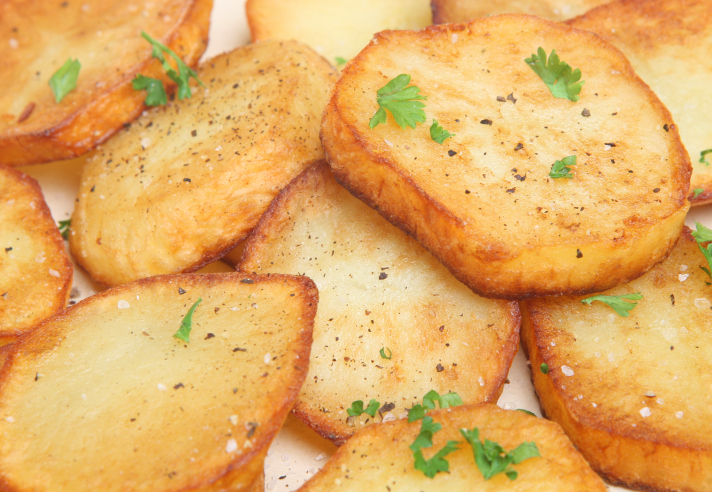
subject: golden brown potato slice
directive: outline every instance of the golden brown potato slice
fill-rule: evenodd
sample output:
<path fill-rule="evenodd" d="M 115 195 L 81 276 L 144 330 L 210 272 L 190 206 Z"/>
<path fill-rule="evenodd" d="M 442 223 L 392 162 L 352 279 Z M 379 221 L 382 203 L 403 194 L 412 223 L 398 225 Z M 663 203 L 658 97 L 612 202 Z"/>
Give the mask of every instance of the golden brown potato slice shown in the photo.
<path fill-rule="evenodd" d="M 276 275 L 270 277 L 235 274 L 193 274 L 149 278 L 93 296 L 46 322 L 22 340 L 3 348 L 7 360 L 0 375 L 0 480 L 5 488 L 19 491 L 146 490 L 247 490 L 260 476 L 266 451 L 291 407 L 306 374 L 318 294 L 310 279 Z M 189 344 L 174 337 L 193 304 L 202 299 L 192 314 Z"/>
<path fill-rule="evenodd" d="M 435 24 L 467 22 L 477 18 L 506 13 L 517 13 L 533 15 L 557 21 L 561 21 L 584 13 L 590 9 L 606 3 L 611 0 L 432 0 L 433 23 Z"/>
<path fill-rule="evenodd" d="M 293 41 L 257 43 L 214 58 L 203 65 L 198 73 L 208 90 L 199 89 L 193 97 L 149 112 L 119 134 L 87 160 L 73 217 L 70 242 L 75 259 L 100 283 L 115 285 L 156 274 L 196 270 L 223 255 L 248 235 L 275 195 L 312 161 L 324 157 L 318 136 L 320 117 L 335 75 L 330 65 L 306 46 Z"/>
<path fill-rule="evenodd" d="M 670 111 L 678 127 L 682 140 L 690 155 L 693 167 L 690 189 L 690 199 L 693 206 L 712 202 L 712 155 L 702 155 L 703 151 L 712 150 L 712 126 L 709 122 L 712 111 L 712 99 L 709 95 L 709 89 L 712 84 L 712 63 L 709 59 L 709 54 L 712 50 L 712 2 L 705 0 L 628 0 L 613 2 L 568 22 L 574 27 L 594 31 L 623 51 L 640 77 L 653 89 Z"/>
<path fill-rule="evenodd" d="M 512 299 L 546 295 L 599 291 L 639 276 L 666 255 L 679 235 L 687 209 L 690 163 L 668 110 L 636 75 L 622 53 L 595 35 L 538 18 L 520 15 L 501 15 L 464 24 L 433 26 L 421 31 L 382 32 L 345 69 L 326 108 L 322 128 L 322 143 L 336 180 L 422 243 L 462 281 L 482 296 Z M 401 129 L 389 113 L 385 123 L 369 129 L 369 122 L 379 108 L 376 92 L 400 74 L 407 74 L 427 99 L 424 113 L 427 123 Z M 524 61 L 541 47 L 582 72 L 584 83 L 578 102 L 554 97 L 540 76 Z M 550 177 L 554 163 L 576 155 L 571 179 Z M 454 136 L 439 144 L 431 138 L 429 130 L 434 119 Z"/>
<path fill-rule="evenodd" d="M 372 38 L 375 33 L 385 29 L 418 29 L 431 24 L 431 13 L 429 0 L 302 0 L 298 2 L 285 2 L 281 0 L 247 0 L 246 5 L 247 18 L 253 41 L 268 39 L 295 39 L 308 44 L 335 66 L 343 64 L 337 58 L 347 60 L 355 56 Z"/>
<path fill-rule="evenodd" d="M 12 168 L 0 165 L 0 346 L 9 343 L 35 325 L 65 307 L 72 282 L 73 270 L 61 236 L 46 204 L 38 183 L 32 178 Z"/>
<path fill-rule="evenodd" d="M 534 300 L 522 303 L 524 318 L 522 337 L 532 363 L 534 384 L 546 414 L 561 425 L 594 469 L 612 482 L 646 490 L 674 490 L 709 491 L 712 481 L 712 334 L 710 329 L 712 288 L 705 283 L 711 279 L 699 268 L 708 265 L 687 228 L 668 258 L 637 280 L 604 293 L 609 296 L 640 292 L 644 296 L 626 318 L 619 316 L 602 302 L 583 305 L 580 296 Z M 548 364 L 549 372 L 546 376 L 540 369 L 542 363 Z"/>
<path fill-rule="evenodd" d="M 39 163 L 74 157 L 86 152 L 107 139 L 126 123 L 137 117 L 144 108 L 145 91 L 135 91 L 130 82 L 137 73 L 163 80 L 171 91 L 174 85 L 165 74 L 159 61 L 151 58 L 152 46 L 140 36 L 142 30 L 171 48 L 189 65 L 195 66 L 207 45 L 211 0 L 157 0 L 132 4 L 121 0 L 56 1 L 36 0 L 32 1 L 5 1 L 0 4 L 0 45 L 4 47 L 0 65 L 0 72 L 3 76 L 3 89 L 0 93 L 0 163 L 11 165 Z M 76 88 L 58 104 L 48 84 L 50 78 L 69 58 L 79 60 L 81 66 Z"/>
<path fill-rule="evenodd" d="M 601 479 L 594 473 L 557 424 L 516 411 L 503 410 L 490 403 L 476 406 L 462 406 L 430 413 L 434 421 L 442 425 L 442 429 L 434 434 L 432 448 L 423 450 L 424 458 L 429 459 L 450 440 L 459 441 L 459 449 L 445 457 L 449 464 L 449 473 L 439 473 L 433 478 L 426 477 L 424 473 L 414 468 L 413 454 L 409 447 L 421 430 L 421 421 L 410 423 L 404 420 L 369 427 L 360 431 L 335 453 L 323 469 L 301 488 L 299 492 L 386 490 L 393 492 L 425 490 L 435 492 L 489 491 L 564 492 L 606 492 L 606 487 Z M 479 441 L 487 439 L 498 443 L 508 452 L 525 442 L 534 442 L 541 456 L 528 459 L 512 467 L 519 475 L 512 481 L 501 472 L 486 481 L 475 463 L 472 448 L 460 434 L 460 429 L 479 428 Z"/>
<path fill-rule="evenodd" d="M 340 445 L 364 424 L 402 417 L 432 389 L 440 393 L 456 392 L 465 403 L 496 402 L 518 347 L 519 311 L 516 303 L 480 298 L 458 281 L 434 258 L 415 241 L 393 226 L 335 182 L 326 164 L 322 163 L 305 171 L 277 198 L 248 240 L 239 269 L 249 272 L 302 274 L 314 279 L 320 293 L 320 306 L 315 324 L 314 341 L 309 373 L 295 406 L 295 414 L 323 436 Z M 365 413 L 357 418 L 349 417 L 347 411 L 355 400 L 362 400 L 365 408 L 373 398 L 378 401 L 379 413 L 372 417 Z"/>

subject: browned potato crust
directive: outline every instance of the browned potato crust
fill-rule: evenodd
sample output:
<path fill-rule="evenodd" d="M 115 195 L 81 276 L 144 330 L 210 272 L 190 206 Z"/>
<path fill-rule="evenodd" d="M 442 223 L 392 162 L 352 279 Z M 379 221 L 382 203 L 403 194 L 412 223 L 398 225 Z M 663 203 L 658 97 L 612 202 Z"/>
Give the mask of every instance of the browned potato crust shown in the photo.
<path fill-rule="evenodd" d="M 712 61 L 709 56 L 712 51 L 712 3 L 708 0 L 619 0 L 595 9 L 583 16 L 569 21 L 571 26 L 596 32 L 623 51 L 641 78 L 646 81 L 669 109 L 679 129 L 682 140 L 690 154 L 693 167 L 689 196 L 692 206 L 712 203 L 712 166 L 700 162 L 702 150 L 712 149 L 712 126 L 709 122 L 712 111 L 712 98 L 709 94 L 709 89 L 712 84 Z M 712 163 L 712 155 L 708 155 L 705 162 Z"/>
<path fill-rule="evenodd" d="M 312 161 L 324 157 L 318 136 L 320 117 L 336 74 L 331 66 L 308 47 L 293 41 L 266 41 L 247 46 L 209 60 L 201 66 L 198 73 L 208 89 L 197 89 L 192 98 L 150 111 L 108 142 L 90 158 L 84 168 L 72 224 L 70 243 L 75 258 L 100 283 L 115 285 L 157 274 L 196 270 L 225 254 L 248 235 L 275 195 Z"/>
<path fill-rule="evenodd" d="M 239 268 L 244 271 L 262 273 L 273 272 L 306 275 L 314 280 L 320 292 L 320 308 L 315 322 L 314 339 L 309 372 L 294 409 L 297 416 L 324 437 L 340 445 L 363 425 L 402 417 L 432 389 L 440 393 L 456 392 L 465 403 L 495 402 L 500 394 L 519 343 L 518 336 L 520 319 L 517 303 L 480 298 L 458 281 L 434 258 L 415 241 L 397 229 L 335 182 L 327 165 L 323 162 L 302 172 L 274 201 L 248 240 Z M 371 399 L 378 401 L 380 410 L 373 419 L 366 414 L 351 419 L 346 412 L 354 400 L 362 400 L 367 407 Z"/>
<path fill-rule="evenodd" d="M 337 181 L 419 241 L 449 268 L 455 276 L 482 296 L 511 299 L 599 291 L 641 275 L 667 254 L 679 235 L 687 209 L 690 162 L 669 113 L 619 51 L 594 34 L 526 15 L 501 15 L 458 25 L 433 26 L 420 31 L 388 31 L 381 33 L 346 68 L 334 88 L 322 122 L 322 144 Z M 369 121 L 377 110 L 376 91 L 399 74 L 407 72 L 426 97 L 427 124 L 401 130 L 389 114 L 387 122 L 369 130 Z M 585 83 L 578 103 L 553 97 L 541 78 L 523 61 L 540 47 L 556 49 L 562 60 L 582 70 Z M 579 157 L 573 179 L 553 179 L 548 176 L 554 162 L 570 155 Z M 456 135 L 440 145 L 431 139 L 428 129 L 433 119 Z"/>
<path fill-rule="evenodd" d="M 371 426 L 360 431 L 335 453 L 325 467 L 298 491 L 303 492 L 386 490 L 393 492 L 427 491 L 431 492 L 500 491 L 545 492 L 606 492 L 606 487 L 601 479 L 594 473 L 557 424 L 516 411 L 507 411 L 490 404 L 463 406 L 428 413 L 438 423 L 442 424 L 442 429 L 434 434 L 433 447 L 424 451 L 425 459 L 429 458 L 449 440 L 463 441 L 458 450 L 446 456 L 450 472 L 437 474 L 434 478 L 428 478 L 420 471 L 414 469 L 412 453 L 408 446 L 414 441 L 421 428 L 419 420 L 409 424 L 404 420 Z M 513 449 L 523 442 L 535 442 L 541 456 L 529 459 L 513 467 L 519 474 L 514 481 L 499 473 L 486 482 L 474 461 L 472 448 L 465 444 L 459 429 L 478 427 L 480 440 L 488 439 L 497 442 L 507 450 Z"/>
<path fill-rule="evenodd" d="M 269 446 L 294 402 L 307 371 L 312 328 L 319 296 L 311 280 L 281 275 L 263 276 L 236 274 L 193 274 L 147 278 L 88 298 L 46 322 L 14 344 L 0 348 L 0 359 L 5 358 L 0 377 L 0 489 L 17 491 L 98 490 L 193 491 L 254 490 Z M 193 313 L 189 344 L 173 337 L 187 312 L 198 299 L 203 299 Z"/>
<path fill-rule="evenodd" d="M 189 66 L 195 66 L 206 48 L 212 0 L 156 0 L 138 5 L 120 0 L 49 1 L 45 0 L 12 1 L 2 0 L 0 4 L 0 45 L 4 47 L 0 63 L 0 71 L 3 75 L 3 89 L 0 93 L 0 163 L 10 165 L 42 163 L 81 155 L 107 139 L 126 123 L 137 117 L 144 108 L 145 91 L 135 91 L 130 83 L 137 73 L 163 80 L 170 92 L 175 85 L 165 74 L 159 61 L 151 58 L 152 46 L 140 36 L 142 30 L 174 50 Z M 48 82 L 53 73 L 63 65 L 68 58 L 79 59 L 81 67 L 76 89 L 69 93 L 60 103 L 56 103 Z"/>
<path fill-rule="evenodd" d="M 46 204 L 38 183 L 32 178 L 14 169 L 0 165 L 0 346 L 8 343 L 51 315 L 65 307 L 72 283 L 73 269 L 65 250 L 64 242 Z"/>
<path fill-rule="evenodd" d="M 533 15 L 557 21 L 561 21 L 584 13 L 588 10 L 606 3 L 611 0 L 431 0 L 434 24 L 467 22 L 477 18 L 506 13 L 517 13 Z"/>
<path fill-rule="evenodd" d="M 522 339 L 531 361 L 535 387 L 547 416 L 560 424 L 593 468 L 611 482 L 642 490 L 661 491 L 712 491 L 712 374 L 711 287 L 705 284 L 710 279 L 699 267 L 708 265 L 687 228 L 668 258 L 635 281 L 604 293 L 608 295 L 641 292 L 644 297 L 627 317 L 620 317 L 604 304 L 595 301 L 590 307 L 580 303 L 581 298 L 566 297 L 532 300 L 521 303 L 524 317 Z M 548 364 L 549 374 L 543 374 L 539 368 L 542 363 Z"/>

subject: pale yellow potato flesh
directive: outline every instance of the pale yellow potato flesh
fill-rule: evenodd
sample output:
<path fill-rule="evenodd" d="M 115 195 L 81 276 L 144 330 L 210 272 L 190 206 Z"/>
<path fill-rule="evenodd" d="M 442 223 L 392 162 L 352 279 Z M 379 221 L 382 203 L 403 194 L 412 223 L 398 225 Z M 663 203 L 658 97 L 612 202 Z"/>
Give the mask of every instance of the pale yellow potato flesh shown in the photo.
<path fill-rule="evenodd" d="M 637 489 L 663 491 L 671 490 L 710 491 L 712 486 L 712 332 L 709 328 L 712 320 L 710 278 L 699 268 L 709 266 L 686 228 L 668 258 L 637 280 L 603 293 L 607 296 L 641 292 L 644 297 L 626 317 L 621 317 L 603 303 L 581 304 L 582 296 L 532 300 L 521 303 L 523 315 L 522 339 L 530 357 L 535 387 L 547 416 L 559 423 L 594 469 L 610 481 Z M 548 376 L 539 370 L 542 363 L 549 364 Z"/>
<path fill-rule="evenodd" d="M 144 107 L 145 91 L 134 91 L 131 81 L 137 73 L 162 80 L 170 93 L 175 88 L 158 61 L 152 58 L 152 46 L 140 36 L 143 31 L 170 48 L 190 66 L 196 66 L 207 45 L 212 0 L 154 0 L 150 2 L 126 2 L 122 0 L 92 0 L 70 1 L 22 0 L 0 2 L 0 44 L 3 48 L 3 55 L 0 59 L 0 71 L 3 75 L 3 89 L 0 93 L 0 163 L 10 165 L 41 163 L 73 157 L 83 154 L 108 138 L 140 114 Z M 81 67 L 75 88 L 57 104 L 48 82 L 54 73 L 70 58 L 79 61 Z"/>
<path fill-rule="evenodd" d="M 520 317 L 516 302 L 482 299 L 457 280 L 434 258 L 414 240 L 389 223 L 335 182 L 327 165 L 322 163 L 306 170 L 276 199 L 248 240 L 239 268 L 247 272 L 300 274 L 313 279 L 320 291 L 320 306 L 315 322 L 314 341 L 309 372 L 294 409 L 298 417 L 324 437 L 341 444 L 363 425 L 407 416 L 407 409 L 422 401 L 424 395 L 433 389 L 440 394 L 456 392 L 465 403 L 497 402 L 517 348 Z M 366 414 L 349 419 L 347 411 L 355 400 L 363 400 L 365 409 L 372 398 L 379 402 L 379 411 L 373 418 Z"/>
<path fill-rule="evenodd" d="M 70 243 L 74 257 L 97 281 L 110 286 L 153 275 L 193 271 L 222 256 L 247 236 L 276 194 L 314 160 L 324 157 L 318 136 L 320 116 L 335 76 L 332 67 L 305 45 L 292 41 L 255 43 L 205 62 L 197 72 L 207 89 L 196 87 L 192 97 L 148 112 L 87 159 L 72 220 Z"/>
<path fill-rule="evenodd" d="M 191 274 L 148 278 L 88 298 L 39 326 L 32 334 L 2 349 L 0 357 L 6 360 L 0 375 L 0 482 L 6 488 L 19 491 L 75 491 L 248 490 L 260 478 L 267 449 L 291 407 L 306 374 L 318 294 L 311 280 L 280 275 L 268 277 L 233 274 Z M 193 313 L 188 343 L 174 337 L 186 313 L 198 299 L 203 299 Z"/>
<path fill-rule="evenodd" d="M 65 245 L 47 206 L 38 183 L 32 178 L 12 168 L 0 165 L 0 345 L 11 342 L 37 324 L 65 307 L 69 294 L 73 276 L 73 268 L 65 250 Z"/>
<path fill-rule="evenodd" d="M 336 57 L 348 60 L 357 55 L 359 51 L 369 43 L 375 33 L 387 29 L 419 29 L 431 24 L 430 0 L 301 0 L 297 2 L 285 2 L 281 0 L 247 0 L 246 5 L 247 18 L 253 41 L 269 39 L 294 39 L 306 43 L 327 59 L 333 65 L 338 65 Z"/>
<path fill-rule="evenodd" d="M 324 149 L 337 181 L 419 241 L 475 292 L 487 297 L 514 299 L 599 291 L 640 276 L 665 256 L 679 235 L 687 211 L 690 163 L 668 110 L 634 72 L 622 53 L 595 35 L 538 18 L 520 15 L 503 15 L 457 25 L 432 26 L 421 31 L 392 31 L 380 33 L 343 71 L 325 111 L 321 134 Z M 399 74 L 407 74 L 425 97 L 427 123 L 403 129 L 388 115 L 386 123 L 370 129 L 368 123 L 377 110 L 376 92 Z M 555 49 L 562 60 L 582 71 L 584 83 L 579 102 L 554 97 L 539 76 L 523 61 L 539 48 Z M 572 179 L 549 177 L 553 163 L 570 155 L 578 156 Z M 429 127 L 434 119 L 454 135 L 441 145 L 430 138 Z"/>
<path fill-rule="evenodd" d="M 606 3 L 611 0 L 432 0 L 433 20 L 434 24 L 467 22 L 477 18 L 506 13 L 516 13 L 534 15 L 556 21 L 561 21 L 584 13 L 590 9 Z"/>
<path fill-rule="evenodd" d="M 449 464 L 449 473 L 438 473 L 434 478 L 429 478 L 414 468 L 413 454 L 409 448 L 422 428 L 420 420 L 409 424 L 404 420 L 371 426 L 360 431 L 335 453 L 322 470 L 298 490 L 302 492 L 386 490 L 392 492 L 406 491 L 455 492 L 476 491 L 497 492 L 502 491 L 541 492 L 606 492 L 606 487 L 601 479 L 594 473 L 557 424 L 516 411 L 503 410 L 489 403 L 475 406 L 462 406 L 428 413 L 443 428 L 434 435 L 432 448 L 423 450 L 424 458 L 429 459 L 450 440 L 461 441 L 459 449 L 445 457 Z M 487 439 L 498 443 L 508 452 L 525 442 L 535 442 L 541 457 L 531 458 L 511 467 L 519 474 L 513 481 L 501 473 L 486 481 L 474 461 L 472 447 L 465 442 L 459 431 L 478 427 L 480 441 Z"/>
<path fill-rule="evenodd" d="M 712 149 L 712 126 L 709 122 L 712 111 L 712 94 L 709 89 L 712 84 L 712 60 L 708 57 L 712 50 L 712 2 L 705 0 L 629 0 L 612 2 L 570 21 L 569 25 L 595 32 L 619 48 L 630 61 L 636 72 L 656 93 L 671 112 L 683 142 L 690 156 L 693 169 L 689 195 L 692 206 L 712 203 L 712 155 L 707 155 L 702 163 L 702 151 Z"/>

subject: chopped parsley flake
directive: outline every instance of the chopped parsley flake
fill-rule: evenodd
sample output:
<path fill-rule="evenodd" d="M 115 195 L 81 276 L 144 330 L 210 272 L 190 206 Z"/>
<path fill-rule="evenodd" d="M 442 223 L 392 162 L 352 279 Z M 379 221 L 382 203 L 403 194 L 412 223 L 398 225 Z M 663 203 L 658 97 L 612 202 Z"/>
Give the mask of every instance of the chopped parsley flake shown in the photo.
<path fill-rule="evenodd" d="M 61 235 L 63 239 L 67 240 L 70 231 L 71 223 L 71 217 L 70 219 L 64 220 L 60 220 L 58 223 L 58 228 Z"/>
<path fill-rule="evenodd" d="M 696 230 L 691 233 L 695 239 L 710 268 L 700 267 L 712 280 L 712 273 L 710 269 L 712 266 L 712 241 L 712 230 L 697 222 L 695 224 Z M 702 247 L 702 243 L 708 243 L 706 247 Z M 707 285 L 711 285 L 708 281 Z"/>
<path fill-rule="evenodd" d="M 179 329 L 173 336 L 189 344 L 189 337 L 192 327 L 192 316 L 196 308 L 202 300 L 200 297 L 191 307 L 188 312 L 185 316 L 182 321 Z"/>
<path fill-rule="evenodd" d="M 400 74 L 389 82 L 383 87 L 377 91 L 377 101 L 379 108 L 369 122 L 369 127 L 372 129 L 379 124 L 386 123 L 386 109 L 390 112 L 398 125 L 402 128 L 409 126 L 414 129 L 417 123 L 422 123 L 426 121 L 426 116 L 424 110 L 425 104 L 419 101 L 427 99 L 427 97 L 419 95 L 420 88 L 413 86 L 408 86 L 411 80 L 411 76 L 406 74 Z"/>
<path fill-rule="evenodd" d="M 637 304 L 637 302 L 627 302 L 630 301 L 639 300 L 643 299 L 643 295 L 640 293 L 634 293 L 617 296 L 598 295 L 587 298 L 581 301 L 582 303 L 590 305 L 593 301 L 600 301 L 610 306 L 619 315 L 623 317 L 628 317 L 629 313 Z"/>
<path fill-rule="evenodd" d="M 693 191 L 693 198 L 695 198 L 701 194 L 705 190 L 702 188 L 695 188 Z"/>
<path fill-rule="evenodd" d="M 438 120 L 434 120 L 430 128 L 430 135 L 432 140 L 442 145 L 445 139 L 455 136 L 455 134 L 452 134 L 448 131 L 443 128 L 437 121 Z"/>
<path fill-rule="evenodd" d="M 479 429 L 476 427 L 471 430 L 461 429 L 460 432 L 473 449 L 474 458 L 475 462 L 486 481 L 500 473 L 504 473 L 511 480 L 517 479 L 518 473 L 510 467 L 512 464 L 516 465 L 527 459 L 541 456 L 535 442 L 524 442 L 510 452 L 506 452 L 502 446 L 495 442 L 485 439 L 483 444 L 479 439 Z"/>
<path fill-rule="evenodd" d="M 525 61 L 544 82 L 551 92 L 554 97 L 559 98 L 568 99 L 575 102 L 579 100 L 579 95 L 584 81 L 580 81 L 581 77 L 581 73 L 580 69 L 572 70 L 571 66 L 560 60 L 554 49 L 548 59 L 544 49 L 540 46 L 536 54 L 532 54 L 530 58 L 526 58 Z"/>
<path fill-rule="evenodd" d="M 712 149 L 709 149 L 701 151 L 701 156 L 699 162 L 699 163 L 703 163 L 707 165 L 708 167 L 710 164 L 710 162 L 706 160 L 706 155 L 712 153 Z"/>
<path fill-rule="evenodd" d="M 371 399 L 366 409 L 365 410 L 363 406 L 364 402 L 361 400 L 359 400 L 352 402 L 351 408 L 347 409 L 347 414 L 352 417 L 357 417 L 364 413 L 374 417 L 379 408 L 380 403 L 374 399 Z"/>
<path fill-rule="evenodd" d="M 460 442 L 451 440 L 431 458 L 429 460 L 425 460 L 421 449 L 413 453 L 414 459 L 414 468 L 421 471 L 429 478 L 433 478 L 439 472 L 449 472 L 449 462 L 444 457 L 449 454 L 458 450 Z"/>
<path fill-rule="evenodd" d="M 573 178 L 573 174 L 571 172 L 571 167 L 577 164 L 577 155 L 572 155 L 566 157 L 561 160 L 557 160 L 552 166 L 550 171 L 549 176 L 553 178 L 566 178 L 570 179 Z"/>
<path fill-rule="evenodd" d="M 167 96 L 162 82 L 157 79 L 144 76 L 138 73 L 132 81 L 133 90 L 146 90 L 147 95 L 144 101 L 145 105 L 150 106 L 158 106 L 167 104 Z"/>
<path fill-rule="evenodd" d="M 544 363 L 543 362 L 540 366 L 540 371 L 545 375 L 549 373 L 549 368 L 548 364 Z"/>
<path fill-rule="evenodd" d="M 348 61 L 349 60 L 342 57 L 336 57 L 335 60 L 337 67 L 346 64 Z"/>
<path fill-rule="evenodd" d="M 69 92 L 76 88 L 76 84 L 81 67 L 81 65 L 78 59 L 73 60 L 69 57 L 64 64 L 53 74 L 49 80 L 49 84 L 57 103 L 60 103 Z"/>
<path fill-rule="evenodd" d="M 391 360 L 392 356 L 392 352 L 389 348 L 385 347 L 384 347 L 380 350 L 380 354 L 381 358 L 389 360 Z"/>
<path fill-rule="evenodd" d="M 423 397 L 423 404 L 415 404 L 408 412 L 408 422 L 412 422 L 420 419 L 424 417 L 428 410 L 432 410 L 436 408 L 436 401 L 439 402 L 440 408 L 446 408 L 463 405 L 463 402 L 457 393 L 453 392 L 448 393 L 441 396 L 434 390 L 432 390 Z"/>

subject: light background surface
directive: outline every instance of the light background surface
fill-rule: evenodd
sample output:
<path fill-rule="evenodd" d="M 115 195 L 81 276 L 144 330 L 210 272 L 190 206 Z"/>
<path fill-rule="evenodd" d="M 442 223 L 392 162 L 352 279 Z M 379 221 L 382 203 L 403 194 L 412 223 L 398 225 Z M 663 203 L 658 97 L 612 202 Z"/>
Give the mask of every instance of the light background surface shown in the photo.
<path fill-rule="evenodd" d="M 326 462 L 337 447 L 317 435 L 294 417 L 290 415 L 271 447 L 265 463 L 265 491 L 290 491 L 298 489 L 301 484 L 315 474 Z M 20 170 L 37 179 L 55 220 L 64 220 L 70 217 L 73 210 L 75 198 L 78 190 L 83 158 L 47 164 L 21 167 Z M 244 10 L 244 0 L 214 0 L 209 44 L 203 60 L 248 43 L 250 37 Z M 499 407 L 527 409 L 540 416 L 541 412 L 530 378 L 530 374 L 525 356 L 520 348 L 509 374 L 509 380 L 498 403 Z M 102 290 L 101 286 L 95 284 L 83 270 L 75 265 L 74 276 L 75 302 Z M 693 228 L 696 220 L 712 228 L 712 206 L 693 209 L 685 222 Z M 219 261 L 200 271 L 231 271 L 230 267 Z M 624 491 L 629 489 L 611 486 L 610 491 Z"/>

